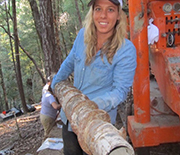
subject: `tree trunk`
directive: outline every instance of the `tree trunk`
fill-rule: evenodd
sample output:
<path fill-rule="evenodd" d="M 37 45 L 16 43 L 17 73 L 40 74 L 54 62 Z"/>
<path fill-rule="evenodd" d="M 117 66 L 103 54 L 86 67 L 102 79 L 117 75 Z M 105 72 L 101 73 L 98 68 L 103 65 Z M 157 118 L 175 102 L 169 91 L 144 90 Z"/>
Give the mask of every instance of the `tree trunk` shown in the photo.
<path fill-rule="evenodd" d="M 4 83 L 2 80 L 2 86 L 3 88 L 4 86 L 3 91 L 5 104 L 6 110 L 9 110 L 8 101 L 6 91 L 5 84 L 3 84 Z M 6 21 L 8 30 L 7 30 L 9 33 L 10 34 L 9 17 L 10 18 L 11 18 L 10 15 L 9 11 L 7 7 L 7 5 L 5 2 L 6 19 Z M 15 73 L 16 75 L 15 66 L 15 60 L 13 50 L 13 46 L 12 41 L 10 35 L 9 37 L 9 41 L 11 49 L 13 64 Z M 3 73 L 1 73 L 2 75 L 1 76 L 3 81 Z"/>
<path fill-rule="evenodd" d="M 15 44 L 16 62 L 16 74 L 17 72 L 16 76 L 18 87 L 21 99 L 23 109 L 26 114 L 28 110 L 26 104 L 24 92 L 23 87 L 22 81 L 21 70 L 20 62 L 19 53 L 19 42 L 17 30 L 17 26 L 16 11 L 16 0 L 12 0 L 12 4 L 13 18 L 13 28 L 14 32 Z"/>
<path fill-rule="evenodd" d="M 62 56 L 61 52 L 59 35 L 58 26 L 58 17 L 59 17 L 58 13 L 56 14 L 56 4 L 54 0 L 54 15 L 53 13 L 52 4 L 52 0 L 39 0 L 39 11 L 37 5 L 36 0 L 28 0 L 30 4 L 34 20 L 37 31 L 39 37 L 41 42 L 41 46 L 43 51 L 44 57 L 44 64 L 46 77 L 53 73 L 53 72 L 57 72 L 62 62 Z"/>
<path fill-rule="evenodd" d="M 42 32 L 42 28 L 41 30 L 42 26 L 42 24 L 40 20 L 40 16 L 37 3 L 36 0 L 28 0 L 31 7 L 32 13 L 32 14 L 34 21 L 37 33 L 40 40 L 41 46 L 42 49 L 42 34 L 41 36 Z"/>
<path fill-rule="evenodd" d="M 7 30 L 3 27 L 2 27 L 9 36 L 9 42 L 11 49 L 12 58 L 14 67 L 13 69 L 14 69 L 16 75 L 15 65 L 16 67 L 15 61 L 15 57 L 13 51 L 13 46 L 11 34 L 9 20 L 11 17 L 8 9 L 6 3 L 5 3 L 6 17 L 7 26 Z M 10 7 L 10 4 L 9 5 Z"/>
<path fill-rule="evenodd" d="M 74 132 L 77 136 L 79 143 L 84 152 L 85 152 L 89 155 L 101 155 L 103 154 L 118 155 L 121 153 L 124 155 L 134 155 L 134 150 L 132 146 L 124 139 L 122 133 L 114 126 L 110 122 L 110 117 L 106 111 L 99 109 L 96 103 L 88 99 L 89 98 L 76 88 L 71 85 L 71 83 L 67 81 L 62 81 L 55 85 L 55 94 L 64 111 L 67 118 Z"/>
<path fill-rule="evenodd" d="M 53 19 L 52 5 L 51 0 L 39 0 L 40 14 L 40 18 L 42 25 L 41 30 L 42 28 L 42 44 L 44 55 L 45 70 L 46 76 L 48 76 L 53 72 L 57 72 L 57 69 L 53 66 L 56 66 L 54 59 L 55 53 L 55 43 Z"/>
<path fill-rule="evenodd" d="M 55 61 L 55 65 L 54 67 L 56 68 L 56 72 L 57 72 L 62 62 L 62 51 L 60 45 L 59 31 L 58 26 L 58 20 L 60 16 L 59 13 L 60 12 L 59 7 L 55 7 L 58 6 L 59 6 L 59 0 L 58 2 L 55 0 L 53 0 L 53 7 L 54 17 L 54 21 L 55 37 L 55 42 L 56 48 L 53 60 Z"/>
<path fill-rule="evenodd" d="M 80 0 L 82 7 L 82 11 L 84 11 L 84 4 L 82 0 Z"/>
<path fill-rule="evenodd" d="M 4 110 L 3 107 L 3 103 L 2 105 L 3 101 L 2 103 L 2 97 L 0 93 L 0 112 Z M 0 118 L 0 120 L 1 120 L 1 119 Z"/>
<path fill-rule="evenodd" d="M 15 60 L 13 50 L 12 39 L 14 40 L 13 36 L 11 35 L 9 23 L 9 15 L 6 3 L 5 4 L 6 17 L 7 27 L 7 31 L 5 27 L 1 26 L 8 35 L 9 36 L 10 46 L 11 47 L 13 62 L 15 68 L 16 64 L 15 66 Z M 32 62 L 35 66 L 37 71 L 39 74 L 41 78 L 43 83 L 45 84 L 46 83 L 46 79 L 44 77 L 37 64 L 36 63 L 36 62 L 26 50 L 22 47 L 20 43 L 19 42 L 19 46 L 22 50 Z"/>
<path fill-rule="evenodd" d="M 77 14 L 79 21 L 79 27 L 82 28 L 82 19 L 81 18 L 79 9 L 77 0 L 75 0 L 75 4 L 77 12 Z"/>
<path fill-rule="evenodd" d="M 5 103 L 5 109 L 8 110 L 9 110 L 8 101 L 7 97 L 5 84 L 4 81 L 2 69 L 1 62 L 0 60 L 0 73 L 1 81 L 1 85 L 3 90 L 3 94 Z"/>

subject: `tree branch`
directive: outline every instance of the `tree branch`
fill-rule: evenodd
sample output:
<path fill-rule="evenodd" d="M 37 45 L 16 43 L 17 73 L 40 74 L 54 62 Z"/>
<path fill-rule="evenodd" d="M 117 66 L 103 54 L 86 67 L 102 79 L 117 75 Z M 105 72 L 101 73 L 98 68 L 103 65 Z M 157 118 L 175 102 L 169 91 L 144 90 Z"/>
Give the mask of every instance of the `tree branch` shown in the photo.
<path fill-rule="evenodd" d="M 44 84 L 46 83 L 46 81 L 44 77 L 43 76 L 43 75 L 40 70 L 35 61 L 30 55 L 22 46 L 19 42 L 19 46 L 26 55 L 33 63 L 35 66 L 35 67 L 39 74 Z M 10 35 L 3 25 L 0 25 L 1 29 L 2 27 L 4 31 L 14 40 L 14 37 Z"/>

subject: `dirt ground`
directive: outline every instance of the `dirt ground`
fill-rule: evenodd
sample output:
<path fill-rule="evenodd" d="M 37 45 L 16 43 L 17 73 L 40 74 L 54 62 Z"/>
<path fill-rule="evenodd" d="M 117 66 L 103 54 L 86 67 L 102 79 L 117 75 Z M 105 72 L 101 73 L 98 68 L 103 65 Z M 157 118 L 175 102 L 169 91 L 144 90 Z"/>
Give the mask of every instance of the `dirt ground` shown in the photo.
<path fill-rule="evenodd" d="M 40 122 L 39 115 L 39 109 L 37 109 L 37 110 L 31 113 L 17 117 L 17 124 L 14 117 L 1 123 L 0 124 L 0 154 L 6 155 L 6 154 L 19 155 L 32 154 L 36 155 L 36 150 L 38 149 L 42 142 L 43 132 L 43 128 Z M 8 153 L 4 154 L 1 152 L 6 152 L 4 151 L 1 150 L 8 150 L 6 151 Z M 19 127 L 19 131 L 18 129 Z"/>
<path fill-rule="evenodd" d="M 63 155 L 63 151 L 62 150 L 60 151 L 44 150 L 39 153 L 36 152 L 39 147 L 40 147 L 42 143 L 43 133 L 43 128 L 40 122 L 39 115 L 39 113 L 40 109 L 37 109 L 37 110 L 31 113 L 17 117 L 17 125 L 15 119 L 15 118 L 0 123 L 0 155 L 53 155 L 57 154 L 59 155 Z M 149 148 L 148 148 L 150 152 L 150 155 L 180 155 L 180 143 L 176 143 L 178 144 L 165 144 L 160 146 Z M 51 137 L 56 137 L 56 135 L 62 136 L 61 135 L 61 129 L 57 128 L 54 128 L 52 133 L 51 131 Z M 119 128 L 122 126 L 122 122 L 120 118 L 120 115 L 118 115 L 117 120 L 117 128 Z M 1 150 L 8 150 L 3 154 Z M 142 155 L 146 155 L 148 154 L 144 154 Z"/>

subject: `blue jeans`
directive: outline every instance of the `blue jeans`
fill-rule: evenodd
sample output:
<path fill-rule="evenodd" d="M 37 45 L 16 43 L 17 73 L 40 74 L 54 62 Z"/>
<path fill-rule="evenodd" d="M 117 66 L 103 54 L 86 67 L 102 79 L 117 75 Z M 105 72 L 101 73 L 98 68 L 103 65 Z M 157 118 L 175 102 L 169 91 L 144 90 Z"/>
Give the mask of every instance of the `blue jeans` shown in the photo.
<path fill-rule="evenodd" d="M 68 121 L 66 125 L 64 124 L 63 123 L 62 133 L 64 146 L 63 150 L 64 148 L 63 152 L 64 150 L 64 155 L 88 155 L 84 152 L 83 151 L 79 144 L 77 137 L 75 133 L 71 131 L 68 131 Z"/>

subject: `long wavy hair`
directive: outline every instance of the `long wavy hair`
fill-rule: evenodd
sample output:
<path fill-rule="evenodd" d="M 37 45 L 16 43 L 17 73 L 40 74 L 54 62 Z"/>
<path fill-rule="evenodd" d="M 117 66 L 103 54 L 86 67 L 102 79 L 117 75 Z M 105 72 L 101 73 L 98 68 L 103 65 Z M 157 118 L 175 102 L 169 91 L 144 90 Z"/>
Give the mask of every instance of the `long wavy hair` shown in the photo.
<path fill-rule="evenodd" d="M 113 57 L 117 50 L 121 47 L 126 36 L 127 30 L 127 20 L 126 15 L 122 9 L 120 5 L 119 8 L 119 12 L 120 20 L 119 20 L 116 22 L 113 34 L 108 39 L 101 49 L 101 58 L 103 62 L 103 55 L 106 55 L 108 61 L 111 65 Z M 93 10 L 94 6 L 90 6 L 89 12 L 88 12 L 86 16 L 83 25 L 84 23 L 85 30 L 84 37 L 84 41 L 87 47 L 86 50 L 86 62 L 85 60 L 86 65 L 89 65 L 93 60 L 96 54 L 97 37 L 96 33 L 96 29 L 95 25 L 93 21 Z"/>

